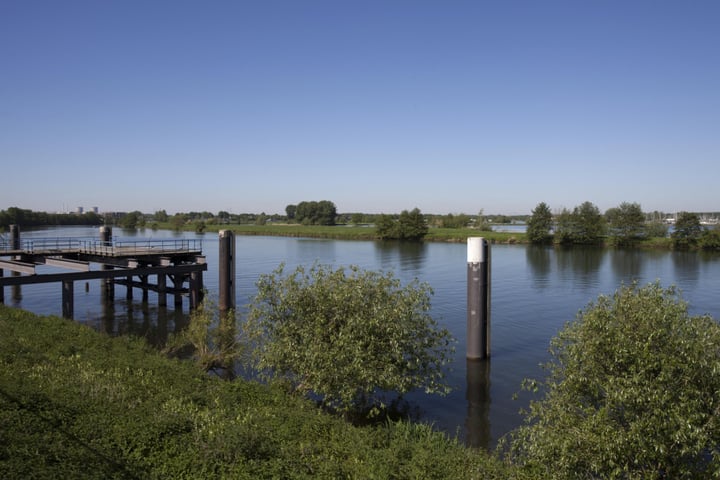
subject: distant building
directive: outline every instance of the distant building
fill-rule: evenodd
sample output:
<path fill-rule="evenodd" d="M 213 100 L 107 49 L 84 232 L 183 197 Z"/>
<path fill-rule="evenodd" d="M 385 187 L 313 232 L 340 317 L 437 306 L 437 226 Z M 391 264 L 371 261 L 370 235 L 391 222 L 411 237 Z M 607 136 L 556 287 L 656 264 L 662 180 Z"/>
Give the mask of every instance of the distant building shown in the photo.
<path fill-rule="evenodd" d="M 76 213 L 82 215 L 84 212 L 84 208 L 82 207 L 77 207 L 76 209 Z"/>
<path fill-rule="evenodd" d="M 91 207 L 92 212 L 96 214 L 100 213 L 99 212 L 99 207 L 95 206 Z"/>

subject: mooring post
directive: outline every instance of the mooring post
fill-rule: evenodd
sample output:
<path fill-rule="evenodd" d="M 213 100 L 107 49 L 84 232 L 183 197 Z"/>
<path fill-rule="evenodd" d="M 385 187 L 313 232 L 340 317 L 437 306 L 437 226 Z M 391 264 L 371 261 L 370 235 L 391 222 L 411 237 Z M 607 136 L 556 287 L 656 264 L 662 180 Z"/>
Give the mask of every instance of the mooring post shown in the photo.
<path fill-rule="evenodd" d="M 63 317 L 68 319 L 72 319 L 74 314 L 74 285 L 72 280 L 62 280 L 62 313 Z"/>
<path fill-rule="evenodd" d="M 0 304 L 4 304 L 4 287 L 2 286 L 0 286 Z M 4 273 L 3 269 L 0 269 L 0 277 L 1 279 L 4 275 Z"/>
<path fill-rule="evenodd" d="M 99 229 L 99 234 L 103 252 L 108 253 L 112 244 L 112 228 L 109 226 L 101 226 Z M 114 300 L 114 281 L 111 277 L 104 280 L 104 288 L 101 290 L 104 292 L 106 300 L 110 301 Z M 101 264 L 101 270 L 112 270 L 113 268 L 111 265 Z"/>
<path fill-rule="evenodd" d="M 11 250 L 21 250 L 21 246 L 20 231 L 19 225 L 13 224 L 10 227 L 10 232 Z M 12 297 L 14 301 L 20 301 L 22 298 L 22 288 L 20 285 L 12 286 Z M 10 276 L 21 276 L 20 272 L 13 271 Z M 16 261 L 21 259 L 21 257 L 17 255 L 13 257 Z"/>
<path fill-rule="evenodd" d="M 20 250 L 21 246 L 20 235 L 20 229 L 18 225 L 12 224 L 10 226 L 11 248 L 13 250 Z"/>
<path fill-rule="evenodd" d="M 467 241 L 467 336 L 466 340 L 467 350 L 466 355 L 468 359 L 485 359 L 490 357 L 490 296 L 491 287 L 490 272 L 490 249 L 487 240 L 482 237 L 470 237 Z"/>
<path fill-rule="evenodd" d="M 222 312 L 235 308 L 235 255 L 235 237 L 233 232 L 229 230 L 221 230 L 219 234 L 219 309 Z"/>

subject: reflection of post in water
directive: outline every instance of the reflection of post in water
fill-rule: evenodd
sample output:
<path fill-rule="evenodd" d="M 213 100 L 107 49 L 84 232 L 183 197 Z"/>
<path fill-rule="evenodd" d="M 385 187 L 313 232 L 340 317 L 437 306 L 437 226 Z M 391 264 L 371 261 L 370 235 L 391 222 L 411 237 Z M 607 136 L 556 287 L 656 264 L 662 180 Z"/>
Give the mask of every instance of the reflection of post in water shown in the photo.
<path fill-rule="evenodd" d="M 107 295 L 107 291 L 103 284 L 101 291 L 102 319 L 103 331 L 110 335 L 113 335 L 115 331 L 115 308 L 113 300 L 108 300 Z"/>
<path fill-rule="evenodd" d="M 466 374 L 467 384 L 466 397 L 468 404 L 466 423 L 466 444 L 473 448 L 482 448 L 486 450 L 490 448 L 491 431 L 490 420 L 490 406 L 491 402 L 490 391 L 490 360 L 466 359 Z"/>

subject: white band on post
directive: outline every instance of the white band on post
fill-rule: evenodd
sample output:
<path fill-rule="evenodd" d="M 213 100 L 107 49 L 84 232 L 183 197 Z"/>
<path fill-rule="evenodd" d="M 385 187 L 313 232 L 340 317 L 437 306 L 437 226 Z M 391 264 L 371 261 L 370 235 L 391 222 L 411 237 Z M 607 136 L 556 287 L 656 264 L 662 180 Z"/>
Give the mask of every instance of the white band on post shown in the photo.
<path fill-rule="evenodd" d="M 485 262 L 485 249 L 483 248 L 484 244 L 484 237 L 467 237 L 467 263 L 480 263 Z"/>

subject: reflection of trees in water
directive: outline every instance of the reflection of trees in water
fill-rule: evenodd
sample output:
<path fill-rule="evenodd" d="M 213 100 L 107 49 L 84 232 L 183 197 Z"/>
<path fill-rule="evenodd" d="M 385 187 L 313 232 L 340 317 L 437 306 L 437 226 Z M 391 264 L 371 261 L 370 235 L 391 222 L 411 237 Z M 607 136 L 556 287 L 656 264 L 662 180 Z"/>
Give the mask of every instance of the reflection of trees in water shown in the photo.
<path fill-rule="evenodd" d="M 610 258 L 610 264 L 614 274 L 617 278 L 632 280 L 638 278 L 643 272 L 644 261 L 647 257 L 647 253 L 637 249 L 616 249 L 609 252 Z"/>
<path fill-rule="evenodd" d="M 698 284 L 700 273 L 700 266 L 703 260 L 698 252 L 690 251 L 674 251 L 671 255 L 673 265 L 675 272 L 675 276 L 678 280 L 678 285 L 685 289 L 689 286 L 694 286 Z"/>
<path fill-rule="evenodd" d="M 526 249 L 526 255 L 527 263 L 530 268 L 534 281 L 532 285 L 542 287 L 547 286 L 551 269 L 551 263 L 552 247 L 536 245 L 529 245 Z"/>
<path fill-rule="evenodd" d="M 427 252 L 427 245 L 422 242 L 414 242 L 393 240 L 375 241 L 375 252 L 382 269 L 389 270 L 399 263 L 399 267 L 403 271 L 417 272 L 423 270 Z"/>
<path fill-rule="evenodd" d="M 598 278 L 600 267 L 604 258 L 605 253 L 605 249 L 601 247 L 584 247 L 572 246 L 570 247 L 557 247 L 555 250 L 556 262 L 559 272 L 571 273 L 574 283 L 585 285 L 592 283 L 589 280 Z"/>
<path fill-rule="evenodd" d="M 323 239 L 311 239 L 299 238 L 294 244 L 296 249 L 295 258 L 313 260 L 318 261 L 323 264 L 329 264 L 334 262 L 336 258 L 336 248 L 337 242 L 333 240 Z"/>

